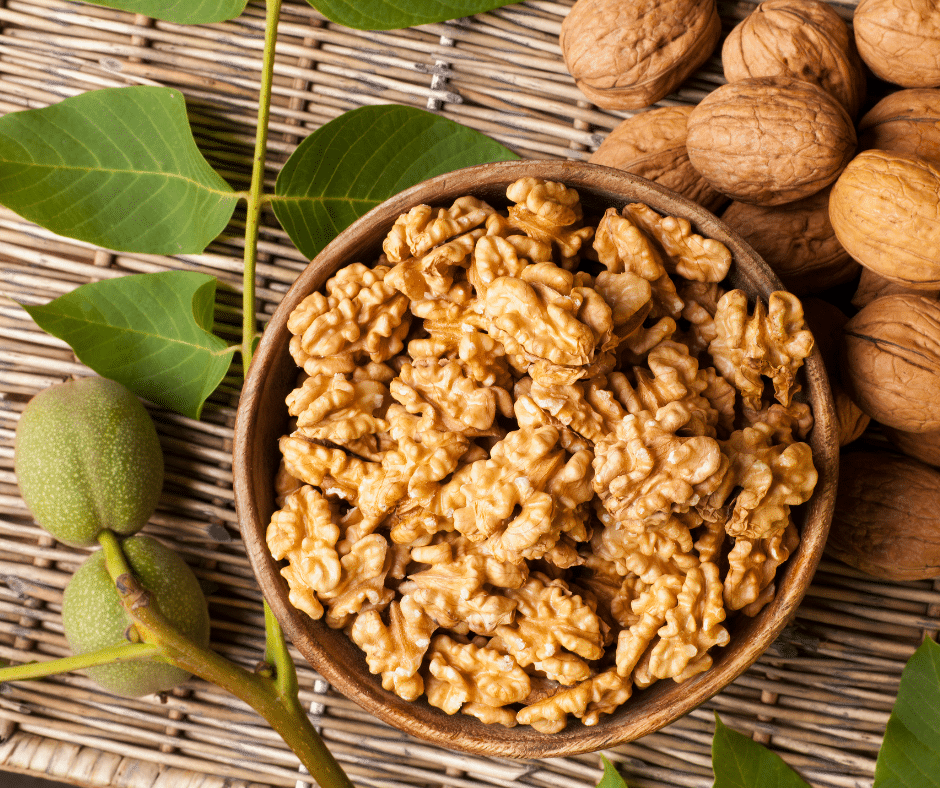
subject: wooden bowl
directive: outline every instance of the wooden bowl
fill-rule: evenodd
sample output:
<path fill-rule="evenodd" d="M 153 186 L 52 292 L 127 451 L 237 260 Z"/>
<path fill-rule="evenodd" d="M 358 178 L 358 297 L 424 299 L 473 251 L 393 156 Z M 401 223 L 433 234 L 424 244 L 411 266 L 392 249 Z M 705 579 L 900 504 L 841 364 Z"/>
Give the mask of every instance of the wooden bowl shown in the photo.
<path fill-rule="evenodd" d="M 577 189 L 586 208 L 601 214 L 609 205 L 619 209 L 629 202 L 642 202 L 663 213 L 687 218 L 698 233 L 725 243 L 734 256 L 729 282 L 757 299 L 783 287 L 768 266 L 736 235 L 706 210 L 645 179 L 598 165 L 560 161 L 521 161 L 477 166 L 437 177 L 410 188 L 380 205 L 347 228 L 310 263 L 281 302 L 268 325 L 247 376 L 237 416 L 234 447 L 234 489 L 241 530 L 251 564 L 264 595 L 289 638 L 309 663 L 337 689 L 376 717 L 419 738 L 450 749 L 488 756 L 544 758 L 596 751 L 652 733 L 697 707 L 745 671 L 770 645 L 793 616 L 813 576 L 824 547 L 832 513 L 837 476 L 838 446 L 831 393 L 818 350 L 814 350 L 801 371 L 803 392 L 815 415 L 815 425 L 809 438 L 820 480 L 810 501 L 794 510 L 802 542 L 778 574 L 776 598 L 754 618 L 739 616 L 729 622 L 730 644 L 713 652 L 713 667 L 681 684 L 666 679 L 636 692 L 628 702 L 591 728 L 572 718 L 564 731 L 546 736 L 527 726 L 486 725 L 465 714 L 450 716 L 421 700 L 410 703 L 383 689 L 379 679 L 368 671 L 362 652 L 342 633 L 308 617 L 288 602 L 288 588 L 265 543 L 265 532 L 274 508 L 274 480 L 279 461 L 278 438 L 287 431 L 286 396 L 294 386 L 298 370 L 288 351 L 287 317 L 297 304 L 343 266 L 358 261 L 370 264 L 381 253 L 381 242 L 397 217 L 419 203 L 448 207 L 459 195 L 472 194 L 499 208 L 506 207 L 505 188 L 520 177 L 533 176 L 560 182 Z"/>

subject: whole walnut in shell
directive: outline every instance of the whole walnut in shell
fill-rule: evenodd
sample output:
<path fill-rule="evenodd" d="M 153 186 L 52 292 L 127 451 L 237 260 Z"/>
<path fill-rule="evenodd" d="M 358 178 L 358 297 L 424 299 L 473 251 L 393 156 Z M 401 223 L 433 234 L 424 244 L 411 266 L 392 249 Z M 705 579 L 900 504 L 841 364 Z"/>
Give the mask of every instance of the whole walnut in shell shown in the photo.
<path fill-rule="evenodd" d="M 890 295 L 876 299 L 860 310 L 843 328 L 843 381 L 856 404 L 873 419 L 887 426 L 912 432 L 940 431 L 940 300 L 915 295 Z"/>
<path fill-rule="evenodd" d="M 687 149 L 692 164 L 714 188 L 739 201 L 763 205 L 780 205 L 810 196 L 831 184 L 855 154 L 856 138 L 853 123 L 845 109 L 819 86 L 790 77 L 754 77 L 721 86 L 708 95 L 693 109 L 688 121 Z"/>
<path fill-rule="evenodd" d="M 851 280 L 858 272 L 859 266 L 842 246 L 836 237 L 829 219 L 828 206 L 830 188 L 800 200 L 778 206 L 762 206 L 736 201 L 731 203 L 722 214 L 722 220 L 741 235 L 770 266 L 790 291 L 798 295 L 816 293 Z"/>
<path fill-rule="evenodd" d="M 589 162 L 624 170 L 656 182 L 713 211 L 728 200 L 725 196 L 711 187 L 691 164 L 686 148 L 687 120 L 692 108 L 691 104 L 650 109 L 627 118 L 612 130 L 589 160 Z"/>
<path fill-rule="evenodd" d="M 856 290 L 851 299 L 851 304 L 859 310 L 876 299 L 885 295 L 904 294 L 920 295 L 935 298 L 940 297 L 940 288 L 926 290 L 919 288 L 914 288 L 885 278 L 868 268 L 862 267 L 860 273 L 859 279 Z"/>
<path fill-rule="evenodd" d="M 835 183 L 830 198 L 830 219 L 837 237 L 852 257 L 884 278 L 918 289 L 931 290 L 940 284 L 940 226 L 940 167 L 916 156 L 873 149 L 860 152 L 848 165 Z"/>
<path fill-rule="evenodd" d="M 715 0 L 664 0 L 654 3 L 625 2 L 621 0 L 578 0 L 564 20 L 560 34 L 560 45 L 567 68 L 581 91 L 595 104 L 606 109 L 637 109 L 649 106 L 672 92 L 712 54 L 719 40 L 721 24 Z"/>
<path fill-rule="evenodd" d="M 940 467 L 940 430 L 928 432 L 916 433 L 890 428 L 885 428 L 885 432 L 889 439 L 896 448 L 908 456 L 930 465 Z"/>
<path fill-rule="evenodd" d="M 754 11 L 731 30 L 723 45 L 721 54 L 725 77 L 729 83 L 750 77 L 783 75 L 810 81 L 820 86 L 840 102 L 854 118 L 858 112 L 865 97 L 866 82 L 864 68 L 847 25 L 829 4 L 813 0 L 768 0 L 759 4 Z"/>
<path fill-rule="evenodd" d="M 926 88 L 901 90 L 891 93 L 874 105 L 860 120 L 858 126 L 859 148 L 864 149 L 873 148 L 918 156 L 940 165 L 940 90 Z"/>
<path fill-rule="evenodd" d="M 841 455 L 837 498 L 826 548 L 827 553 L 861 571 L 879 578 L 897 581 L 921 580 L 940 576 L 940 519 L 936 516 L 940 505 L 940 471 L 913 459 L 885 452 L 849 452 Z"/>
<path fill-rule="evenodd" d="M 935 0 L 863 0 L 858 5 L 853 16 L 854 35 L 860 56 L 875 75 L 884 80 L 906 88 L 940 86 L 940 7 Z"/>

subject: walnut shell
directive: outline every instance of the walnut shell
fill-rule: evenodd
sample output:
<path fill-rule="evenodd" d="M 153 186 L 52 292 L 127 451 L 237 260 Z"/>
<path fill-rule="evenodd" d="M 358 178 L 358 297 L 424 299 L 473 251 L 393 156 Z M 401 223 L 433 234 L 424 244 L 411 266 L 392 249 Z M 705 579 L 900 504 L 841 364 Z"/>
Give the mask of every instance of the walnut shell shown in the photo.
<path fill-rule="evenodd" d="M 778 205 L 804 198 L 820 191 L 835 180 L 854 154 L 856 143 L 854 126 L 846 110 L 817 85 L 789 77 L 754 77 L 721 86 L 709 94 L 693 109 L 688 121 L 687 149 L 692 164 L 714 188 L 739 201 L 763 205 Z"/>
<path fill-rule="evenodd" d="M 919 156 L 940 165 L 940 90 L 930 89 L 909 89 L 892 92 L 872 107 L 860 120 L 858 126 L 859 148 L 864 149 L 874 148 Z"/>
<path fill-rule="evenodd" d="M 798 295 L 816 293 L 851 280 L 858 272 L 859 266 L 837 240 L 828 216 L 829 187 L 822 191 L 801 200 L 779 206 L 762 206 L 736 201 L 731 203 L 722 214 L 722 220 L 741 235 L 771 267 L 790 291 Z"/>
<path fill-rule="evenodd" d="M 858 439 L 866 431 L 871 419 L 854 402 L 845 390 L 841 377 L 842 363 L 842 343 L 839 341 L 844 327 L 849 319 L 836 305 L 818 298 L 811 297 L 803 300 L 804 317 L 820 350 L 831 388 L 838 427 L 839 445 L 844 446 Z"/>
<path fill-rule="evenodd" d="M 856 290 L 851 299 L 851 304 L 859 310 L 881 296 L 896 294 L 911 294 L 929 297 L 940 297 L 940 288 L 928 290 L 918 289 L 886 279 L 868 268 L 862 267 Z"/>
<path fill-rule="evenodd" d="M 829 4 L 813 0 L 769 0 L 761 3 L 743 20 L 732 29 L 723 44 L 721 56 L 726 80 L 731 82 L 750 77 L 784 75 L 798 78 L 818 84 L 844 106 L 852 117 L 856 116 L 865 97 L 866 85 L 865 71 L 848 26 Z"/>
<path fill-rule="evenodd" d="M 848 451 L 841 455 L 837 499 L 826 548 L 827 553 L 857 569 L 878 578 L 896 581 L 920 580 L 940 576 L 940 521 L 936 514 L 940 506 L 940 471 L 910 458 L 886 452 L 865 451 L 856 452 Z"/>
<path fill-rule="evenodd" d="M 940 431 L 934 431 L 919 433 L 908 432 L 885 427 L 884 432 L 895 447 L 906 455 L 929 465 L 940 467 Z"/>
<path fill-rule="evenodd" d="M 843 382 L 856 404 L 873 419 L 887 426 L 912 432 L 926 432 L 940 429 L 940 408 L 937 403 L 940 392 L 940 301 L 922 296 L 898 294 L 881 297 L 873 301 L 856 314 L 843 328 Z"/>
<path fill-rule="evenodd" d="M 711 187 L 691 164 L 686 150 L 687 120 L 692 108 L 691 104 L 645 110 L 626 119 L 613 129 L 590 158 L 590 162 L 627 171 L 661 184 L 713 212 L 728 200 L 725 196 Z"/>
<path fill-rule="evenodd" d="M 672 92 L 712 54 L 720 37 L 721 25 L 715 0 L 665 0 L 655 3 L 640 3 L 621 0 L 578 0 L 562 23 L 559 41 L 566 65 L 580 90 L 596 105 L 609 109 L 637 109 L 649 106 Z"/>
<path fill-rule="evenodd" d="M 877 77 L 905 88 L 940 86 L 940 7 L 935 0 L 863 0 L 858 5 L 853 16 L 854 35 L 860 56 Z"/>
<path fill-rule="evenodd" d="M 940 283 L 940 167 L 915 156 L 874 149 L 860 152 L 847 166 L 834 185 L 830 199 L 830 219 L 837 237 L 849 253 L 864 266 L 885 278 L 918 289 L 935 289 Z"/>

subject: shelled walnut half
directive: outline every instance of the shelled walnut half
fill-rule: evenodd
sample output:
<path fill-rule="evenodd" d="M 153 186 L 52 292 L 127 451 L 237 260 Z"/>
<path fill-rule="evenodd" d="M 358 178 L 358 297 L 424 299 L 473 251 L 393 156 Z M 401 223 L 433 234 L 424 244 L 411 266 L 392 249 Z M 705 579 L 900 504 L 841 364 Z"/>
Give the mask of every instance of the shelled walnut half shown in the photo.
<path fill-rule="evenodd" d="M 299 306 L 291 327 L 297 334 L 298 385 L 289 397 L 292 433 L 283 437 L 282 507 L 272 518 L 266 537 L 299 609 L 350 635 L 387 691 L 504 726 L 526 724 L 545 734 L 563 730 L 572 716 L 591 726 L 642 688 L 664 678 L 681 682 L 710 668 L 714 650 L 733 642 L 727 618 L 754 615 L 775 596 L 775 571 L 800 541 L 791 510 L 811 497 L 818 476 L 806 438 L 813 416 L 800 397 L 799 369 L 814 346 L 797 297 L 783 291 L 751 304 L 743 291 L 724 287 L 732 256 L 723 243 L 698 235 L 688 221 L 636 204 L 586 217 L 577 192 L 564 184 L 528 178 L 509 185 L 505 212 L 465 197 L 449 208 L 418 207 L 396 222 L 375 265 L 349 264 Z"/>

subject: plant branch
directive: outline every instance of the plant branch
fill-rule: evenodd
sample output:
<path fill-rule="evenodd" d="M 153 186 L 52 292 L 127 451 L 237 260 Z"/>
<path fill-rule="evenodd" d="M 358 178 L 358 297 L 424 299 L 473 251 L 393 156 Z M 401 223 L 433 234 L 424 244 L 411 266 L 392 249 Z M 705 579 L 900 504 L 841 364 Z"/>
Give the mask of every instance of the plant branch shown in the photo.
<path fill-rule="evenodd" d="M 154 644 L 144 643 L 129 643 L 125 642 L 82 654 L 39 662 L 31 662 L 0 668 L 0 682 L 35 679 L 57 674 L 81 670 L 101 665 L 123 662 L 159 658 L 161 654 L 160 648 Z"/>
<path fill-rule="evenodd" d="M 255 274 L 261 209 L 264 201 L 263 188 L 273 80 L 274 61 L 281 0 L 266 0 L 266 23 L 254 154 L 250 188 L 248 192 L 245 237 L 243 283 L 243 329 L 242 346 L 243 364 L 246 371 L 249 367 L 253 352 L 253 344 L 256 332 L 255 305 Z"/>

